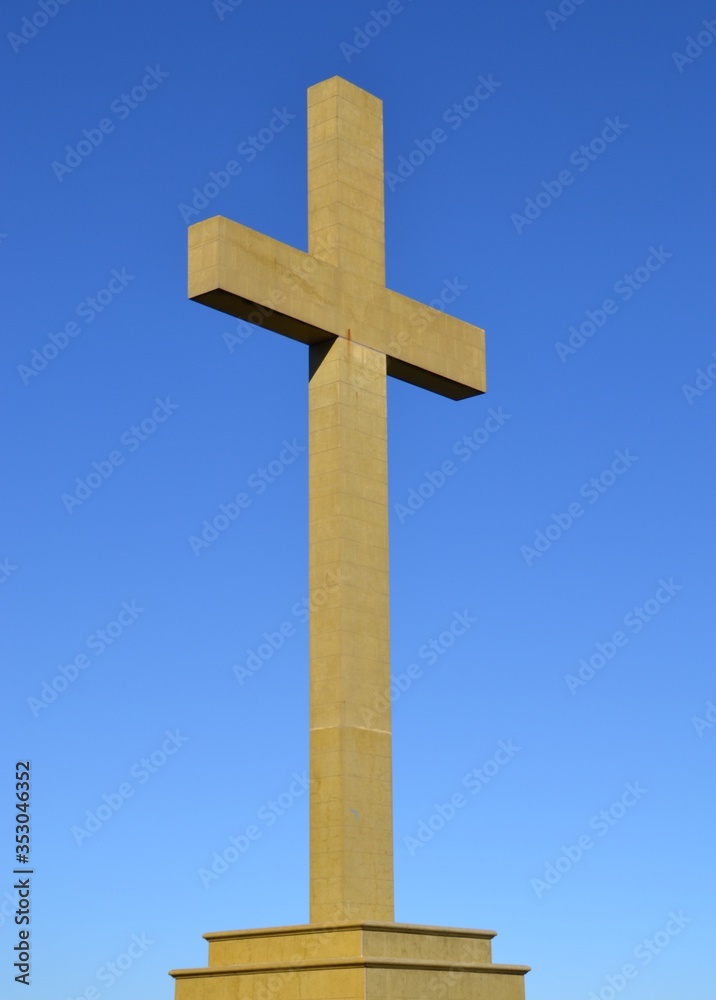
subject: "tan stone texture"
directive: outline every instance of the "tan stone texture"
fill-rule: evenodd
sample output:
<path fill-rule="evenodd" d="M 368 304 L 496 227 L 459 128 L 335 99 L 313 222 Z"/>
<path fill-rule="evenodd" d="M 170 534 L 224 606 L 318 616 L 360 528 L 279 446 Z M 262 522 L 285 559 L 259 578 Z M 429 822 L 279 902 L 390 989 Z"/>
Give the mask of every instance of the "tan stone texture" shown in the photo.
<path fill-rule="evenodd" d="M 494 964 L 491 960 L 491 941 L 495 932 L 396 924 L 340 923 L 209 934 L 209 967 L 171 972 L 177 979 L 176 1000 L 384 1000 L 424 1000 L 431 997 L 449 997 L 458 1000 L 524 1000 L 524 977 L 528 967 Z"/>
<path fill-rule="evenodd" d="M 387 431 L 385 356 L 340 337 L 331 342 L 310 347 L 309 418 L 309 585 L 311 595 L 324 588 L 329 597 L 322 603 L 314 602 L 310 623 L 310 921 L 322 924 L 339 912 L 370 920 L 393 920 L 391 741 L 389 703 L 379 712 L 375 702 L 390 686 L 388 563 Z"/>

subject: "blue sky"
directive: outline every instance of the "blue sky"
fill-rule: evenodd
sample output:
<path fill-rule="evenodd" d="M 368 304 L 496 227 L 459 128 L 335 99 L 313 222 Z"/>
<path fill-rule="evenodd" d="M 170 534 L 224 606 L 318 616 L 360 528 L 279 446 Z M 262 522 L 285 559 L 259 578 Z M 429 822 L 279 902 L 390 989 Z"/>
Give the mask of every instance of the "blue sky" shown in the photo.
<path fill-rule="evenodd" d="M 308 920 L 307 683 L 307 360 L 304 346 L 186 301 L 186 222 L 220 213 L 304 250 L 306 245 L 305 89 L 337 73 L 384 100 L 388 285 L 422 302 L 451 296 L 448 311 L 487 330 L 488 394 L 458 404 L 392 380 L 389 389 L 396 920 L 498 929 L 495 960 L 529 964 L 528 1000 L 607 1000 L 622 975 L 628 1000 L 700 1000 L 711 995 L 706 943 L 713 940 L 712 780 L 716 733 L 714 669 L 712 449 L 716 375 L 713 294 L 715 200 L 712 110 L 716 67 L 716 7 L 700 0 L 638 2 L 392 3 L 390 23 L 371 24 L 384 3 L 174 2 L 107 4 L 8 1 L 2 12 L 5 175 L 0 251 L 7 294 L 3 362 L 5 492 L 2 542 L 4 851 L 0 887 L 1 981 L 14 996 L 13 852 L 14 761 L 32 760 L 33 992 L 35 999 L 173 997 L 167 969 L 204 965 L 206 931 L 298 923 Z M 242 490 L 251 503 L 198 552 L 189 540 Z M 248 848 L 214 879 L 205 875 L 233 839 Z M 242 171 L 191 204 L 234 159 Z M 428 155 L 426 141 L 437 127 L 447 136 Z"/>

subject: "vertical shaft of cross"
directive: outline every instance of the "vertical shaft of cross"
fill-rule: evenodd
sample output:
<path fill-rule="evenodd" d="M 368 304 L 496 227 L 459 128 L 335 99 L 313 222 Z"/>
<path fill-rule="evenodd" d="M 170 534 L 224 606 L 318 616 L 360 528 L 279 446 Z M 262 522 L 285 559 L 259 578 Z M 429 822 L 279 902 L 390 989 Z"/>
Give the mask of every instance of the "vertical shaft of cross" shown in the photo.
<path fill-rule="evenodd" d="M 392 771 L 391 767 L 386 378 L 386 355 L 350 341 L 350 335 L 310 347 L 309 422 L 309 507 L 311 620 L 310 633 L 311 923 L 341 920 L 393 921 Z M 385 285 L 382 129 L 382 102 L 337 77 L 309 89 L 309 253 L 318 253 L 348 277 Z M 358 317 L 345 316 L 340 319 L 347 332 Z"/>
<path fill-rule="evenodd" d="M 388 532 L 385 356 L 339 337 L 329 345 L 312 346 L 309 397 L 309 480 L 310 592 L 313 598 L 310 623 L 311 923 L 341 920 L 393 921 L 393 874 L 388 565 Z"/>

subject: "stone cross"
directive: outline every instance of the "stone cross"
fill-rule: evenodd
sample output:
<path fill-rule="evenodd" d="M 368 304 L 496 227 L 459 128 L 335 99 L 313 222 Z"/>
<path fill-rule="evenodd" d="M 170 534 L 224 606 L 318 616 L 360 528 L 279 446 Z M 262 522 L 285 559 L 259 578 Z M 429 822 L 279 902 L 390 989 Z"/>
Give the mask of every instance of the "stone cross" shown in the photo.
<path fill-rule="evenodd" d="M 337 76 L 308 89 L 308 254 L 223 217 L 210 218 L 189 228 L 189 298 L 309 344 L 309 593 L 324 591 L 328 599 L 310 611 L 310 923 L 334 922 L 337 914 L 367 923 L 394 921 L 390 690 L 386 380 L 387 374 L 455 400 L 485 391 L 484 331 L 385 288 L 382 101 Z"/>

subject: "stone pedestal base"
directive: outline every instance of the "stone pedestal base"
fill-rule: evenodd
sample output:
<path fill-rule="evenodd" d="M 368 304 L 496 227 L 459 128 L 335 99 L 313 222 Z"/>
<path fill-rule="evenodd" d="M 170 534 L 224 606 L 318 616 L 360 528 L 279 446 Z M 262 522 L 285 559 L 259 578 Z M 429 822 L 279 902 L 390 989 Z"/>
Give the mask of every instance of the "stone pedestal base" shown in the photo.
<path fill-rule="evenodd" d="M 395 1000 L 524 1000 L 524 976 L 530 967 L 492 964 L 491 956 L 492 931 L 444 928 L 388 923 L 339 923 L 205 934 L 209 944 L 209 967 L 171 971 L 176 980 L 176 1000 Z"/>

